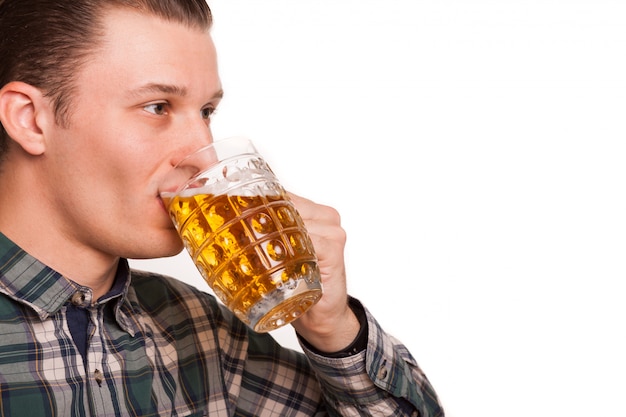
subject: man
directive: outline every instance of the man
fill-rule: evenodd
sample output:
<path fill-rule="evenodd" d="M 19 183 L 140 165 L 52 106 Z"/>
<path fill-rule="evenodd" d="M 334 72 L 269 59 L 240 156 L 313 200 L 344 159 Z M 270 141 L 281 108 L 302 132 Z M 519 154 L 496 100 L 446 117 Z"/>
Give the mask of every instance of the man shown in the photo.
<path fill-rule="evenodd" d="M 174 279 L 129 269 L 126 259 L 171 256 L 183 248 L 158 196 L 159 180 L 188 152 L 211 142 L 210 119 L 222 96 L 215 50 L 210 34 L 211 12 L 203 0 L 0 0 L 0 110 L 2 159 L 0 167 L 0 414 L 15 416 L 166 416 L 237 415 L 245 416 L 326 415 L 444 415 L 433 389 L 405 347 L 381 330 L 374 318 L 355 300 L 347 296 L 343 254 L 345 239 L 336 211 L 294 195 L 295 202 L 311 234 L 319 259 L 326 293 L 319 303 L 293 325 L 302 343 L 305 355 L 279 347 L 269 336 L 253 333 L 208 295 Z"/>

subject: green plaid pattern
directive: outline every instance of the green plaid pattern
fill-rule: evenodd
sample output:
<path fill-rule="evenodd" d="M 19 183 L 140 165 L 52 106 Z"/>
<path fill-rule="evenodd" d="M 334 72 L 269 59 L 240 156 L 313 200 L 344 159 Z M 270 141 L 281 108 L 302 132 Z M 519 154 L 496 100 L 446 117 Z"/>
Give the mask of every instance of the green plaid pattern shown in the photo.
<path fill-rule="evenodd" d="M 434 390 L 405 347 L 382 331 L 368 311 L 369 339 L 367 351 L 347 358 L 327 358 L 305 350 L 306 355 L 282 348 L 269 335 L 254 333 L 235 318 L 211 296 L 177 280 L 157 274 L 131 270 L 123 260 L 119 272 L 125 274 L 126 286 L 122 293 L 94 303 L 89 290 L 72 282 L 36 260 L 0 233 L 0 416 L 22 417 L 115 416 L 361 416 L 380 415 L 389 416 L 418 415 L 423 417 L 444 416 Z M 89 316 L 87 357 L 84 362 L 71 337 L 66 316 L 67 306 L 77 292 L 84 294 Z"/>

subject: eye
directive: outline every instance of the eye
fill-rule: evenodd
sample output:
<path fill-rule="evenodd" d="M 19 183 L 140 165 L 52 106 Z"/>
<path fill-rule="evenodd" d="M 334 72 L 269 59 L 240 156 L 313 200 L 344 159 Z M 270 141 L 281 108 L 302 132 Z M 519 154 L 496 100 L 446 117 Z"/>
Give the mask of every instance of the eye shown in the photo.
<path fill-rule="evenodd" d="M 144 110 L 145 110 L 150 113 L 157 115 L 163 115 L 167 114 L 167 108 L 166 110 L 167 104 L 165 103 L 154 103 L 144 106 Z"/>
<path fill-rule="evenodd" d="M 216 112 L 217 111 L 216 108 L 212 107 L 207 107 L 203 109 L 202 108 L 201 113 L 203 119 L 207 120 L 211 118 Z"/>

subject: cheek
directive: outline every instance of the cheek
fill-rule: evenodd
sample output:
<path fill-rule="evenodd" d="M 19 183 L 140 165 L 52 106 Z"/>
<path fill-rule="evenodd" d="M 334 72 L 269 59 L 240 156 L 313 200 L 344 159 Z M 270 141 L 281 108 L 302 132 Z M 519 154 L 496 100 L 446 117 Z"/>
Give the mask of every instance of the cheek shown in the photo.
<path fill-rule="evenodd" d="M 166 151 L 160 146 L 155 146 L 159 139 L 151 128 L 139 123 L 124 113 L 111 110 L 110 112 L 100 112 L 98 119 L 90 120 L 86 117 L 72 126 L 74 134 L 68 144 L 62 145 L 64 153 L 74 158 L 75 168 L 74 175 L 84 176 L 84 181 L 94 186 L 93 192 L 107 194 L 107 198 L 131 204 L 135 199 L 157 196 L 157 190 L 154 184 L 156 176 L 164 163 Z"/>

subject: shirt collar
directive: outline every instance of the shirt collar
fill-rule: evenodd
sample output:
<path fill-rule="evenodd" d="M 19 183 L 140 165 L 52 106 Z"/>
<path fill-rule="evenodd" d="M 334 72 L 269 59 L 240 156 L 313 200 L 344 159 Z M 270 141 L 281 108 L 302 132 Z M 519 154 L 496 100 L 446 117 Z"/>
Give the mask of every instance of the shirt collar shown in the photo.
<path fill-rule="evenodd" d="M 0 293 L 4 293 L 9 297 L 32 308 L 42 321 L 56 313 L 77 291 L 81 291 L 85 294 L 91 294 L 91 290 L 72 281 L 34 258 L 0 232 Z M 125 314 L 121 313 L 120 307 L 124 300 L 130 284 L 130 270 L 126 259 L 121 259 L 119 263 L 112 289 L 99 299 L 97 303 L 105 303 L 115 298 L 120 298 L 116 309 L 116 318 L 121 327 L 130 332 L 128 320 Z"/>

